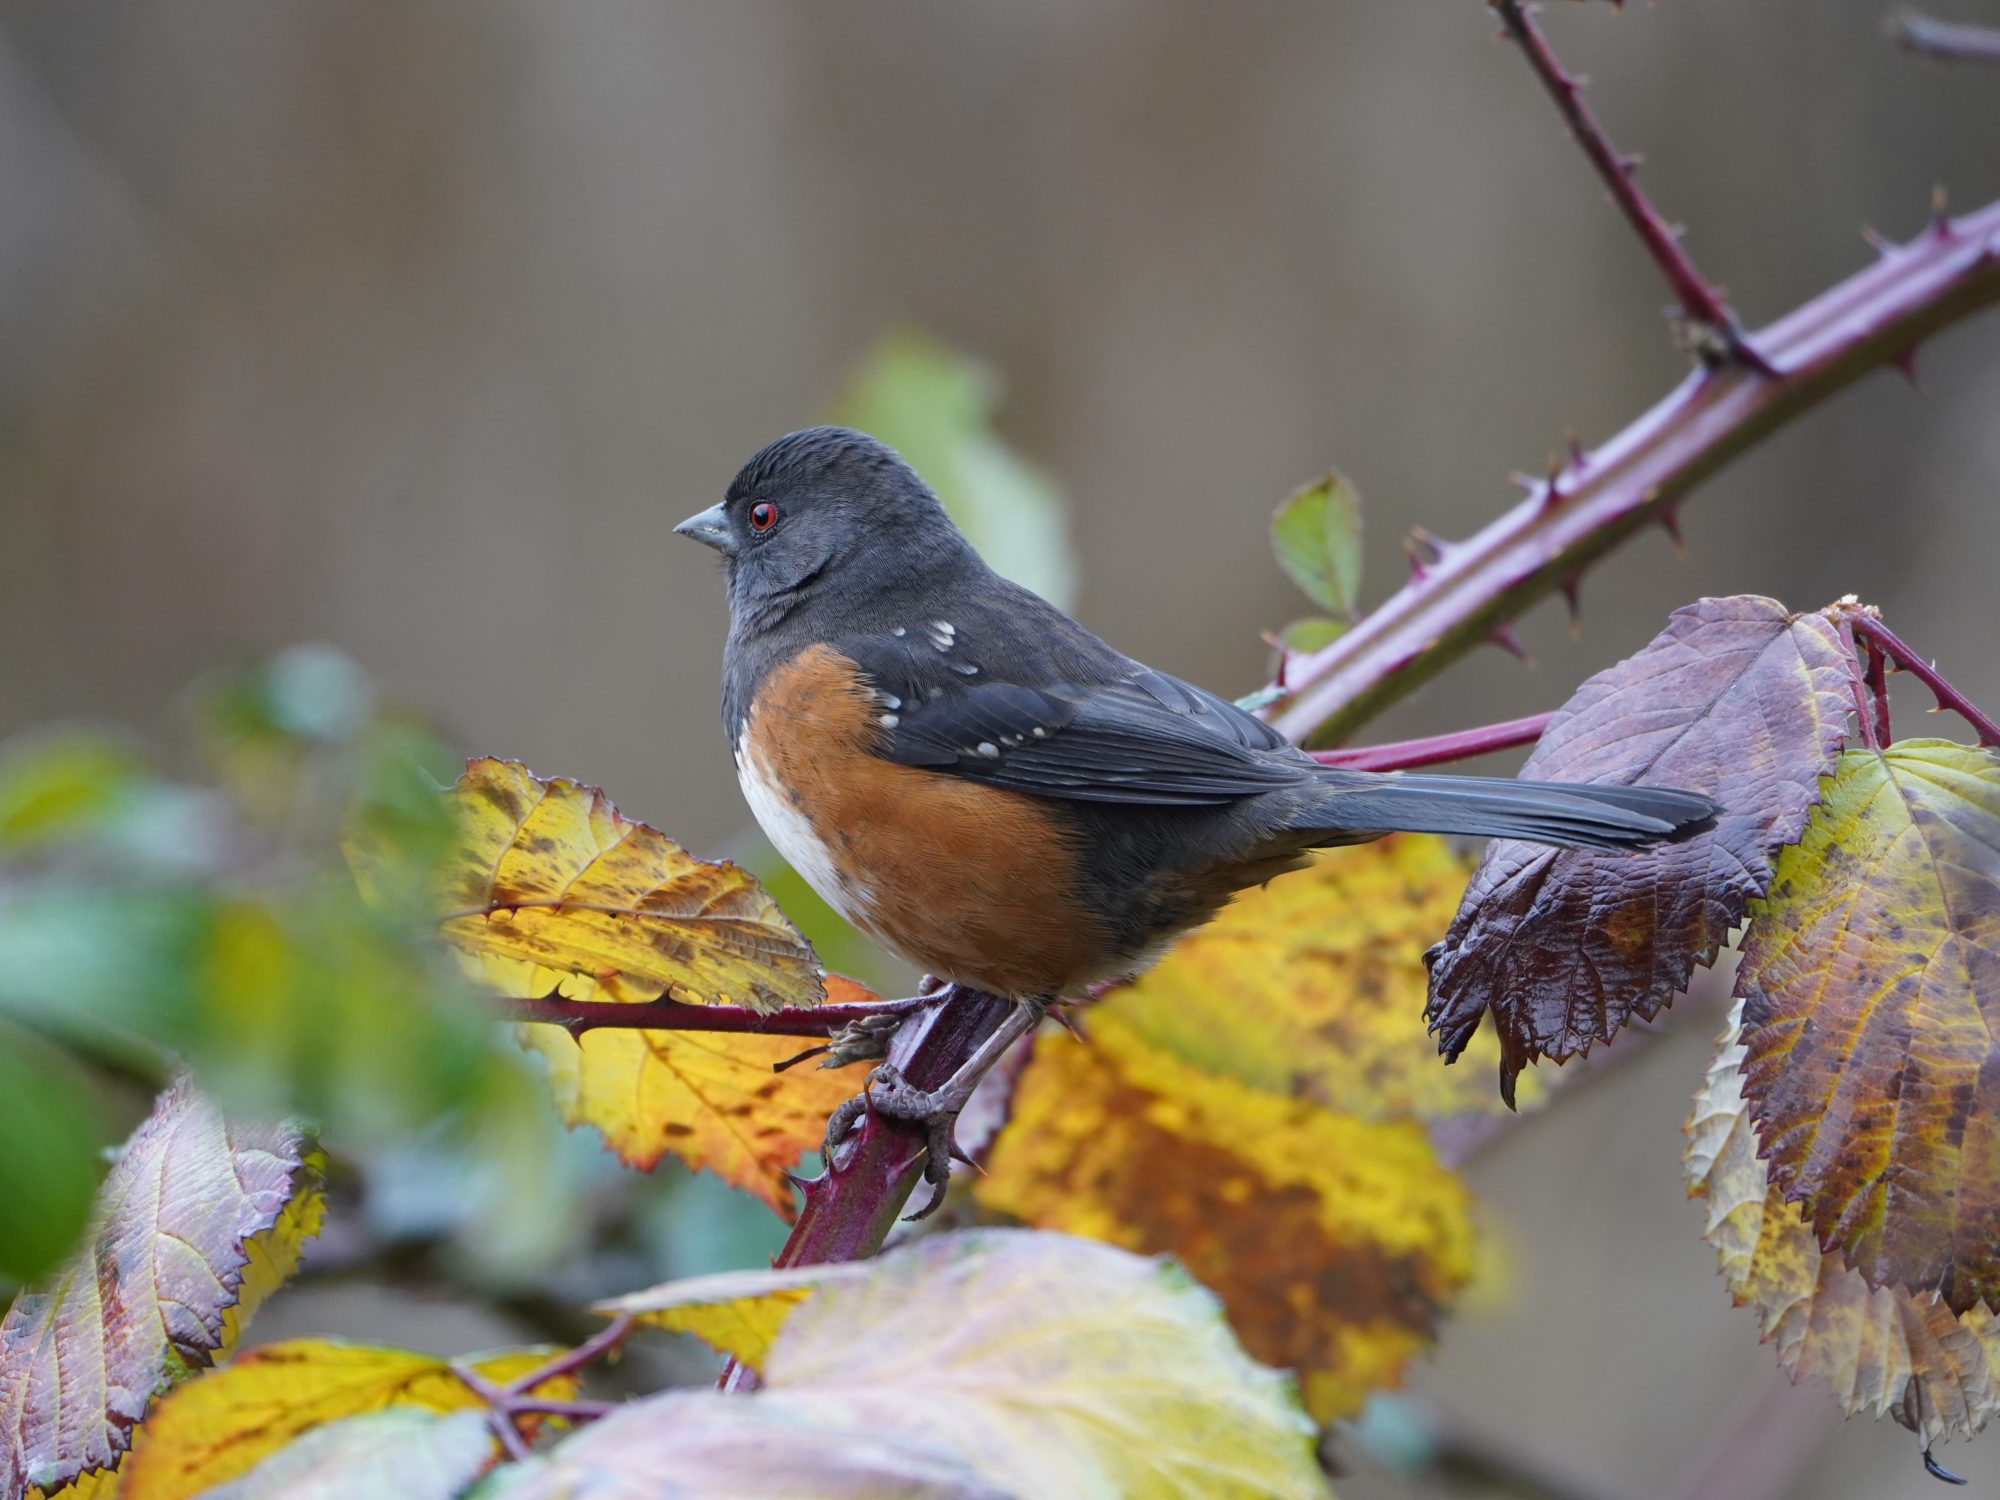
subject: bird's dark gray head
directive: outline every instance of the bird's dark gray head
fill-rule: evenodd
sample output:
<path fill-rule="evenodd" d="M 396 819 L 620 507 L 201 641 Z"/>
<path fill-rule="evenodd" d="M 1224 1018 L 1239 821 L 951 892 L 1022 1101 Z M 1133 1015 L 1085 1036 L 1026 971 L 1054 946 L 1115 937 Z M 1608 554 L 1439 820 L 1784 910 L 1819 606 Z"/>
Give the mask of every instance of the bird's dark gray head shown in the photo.
<path fill-rule="evenodd" d="M 789 434 L 764 447 L 738 472 L 720 503 L 682 522 L 676 530 L 718 550 L 726 558 L 732 613 L 739 625 L 768 626 L 826 593 L 856 602 L 964 565 L 974 555 L 929 487 L 892 449 L 865 434 L 840 427 L 817 427 Z"/>

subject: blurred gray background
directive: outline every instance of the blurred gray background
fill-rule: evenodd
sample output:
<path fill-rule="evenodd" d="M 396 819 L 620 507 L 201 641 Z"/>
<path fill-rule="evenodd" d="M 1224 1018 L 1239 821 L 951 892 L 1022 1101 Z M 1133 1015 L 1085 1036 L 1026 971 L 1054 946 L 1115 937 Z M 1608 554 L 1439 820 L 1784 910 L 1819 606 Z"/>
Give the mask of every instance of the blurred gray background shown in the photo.
<path fill-rule="evenodd" d="M 1539 468 L 1569 428 L 1602 439 L 1679 379 L 1653 273 L 1480 3 L 1139 0 L 493 4 L 5 1 L 0 41 L 0 735 L 49 717 L 109 718 L 164 737 L 195 673 L 305 639 L 338 644 L 463 745 L 605 785 L 625 809 L 711 850 L 745 826 L 714 709 L 723 613 L 711 558 L 668 533 L 766 439 L 822 415 L 845 373 L 887 326 L 913 322 L 990 363 L 1009 385 L 1002 430 L 1070 492 L 1086 622 L 1151 662 L 1233 692 L 1262 680 L 1261 631 L 1306 612 L 1269 558 L 1264 522 L 1292 485 L 1338 463 L 1368 500 L 1371 599 L 1399 581 L 1404 530 L 1463 535 L 1512 499 L 1507 471 Z M 1512 1292 L 1454 1325 L 1419 1381 L 1452 1423 L 1570 1494 L 1863 1497 L 1938 1494 L 1899 1428 L 1836 1421 L 1819 1390 L 1788 1391 L 1721 1289 L 1678 1180 L 1679 1124 L 1714 1027 L 1701 1016 L 1568 1106 L 1519 1130 L 1473 1170 L 1506 1246 Z M 1968 208 L 2000 192 L 2000 74 L 1915 61 L 1882 42 L 1878 6 L 1858 0 L 1686 0 L 1658 7 L 1550 6 L 1546 21 L 1621 145 L 1646 154 L 1644 182 L 1754 327 L 1866 261 L 1860 226 L 1913 233 L 1938 182 Z M 1590 575 L 1579 637 L 1551 605 L 1524 623 L 1534 671 L 1494 651 L 1466 663 L 1379 728 L 1416 734 L 1549 708 L 1697 594 L 1759 590 L 1804 608 L 1854 590 L 1987 704 L 2000 703 L 1990 584 L 2000 545 L 2000 317 L 1926 348 L 1919 391 L 1879 375 L 1734 467 L 1688 506 L 1688 557 L 1649 534 Z M 1945 1461 L 2000 1489 L 2000 1438 Z M 1366 1471 L 1343 1494 L 1421 1492 Z"/>

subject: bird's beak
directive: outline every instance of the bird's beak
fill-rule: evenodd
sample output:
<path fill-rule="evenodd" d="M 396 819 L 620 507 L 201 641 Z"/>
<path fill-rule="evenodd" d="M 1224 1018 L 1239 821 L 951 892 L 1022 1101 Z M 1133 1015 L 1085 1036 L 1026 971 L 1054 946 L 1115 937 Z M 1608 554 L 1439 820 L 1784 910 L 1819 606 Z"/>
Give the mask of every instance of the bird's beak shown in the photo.
<path fill-rule="evenodd" d="M 728 555 L 734 551 L 734 543 L 723 505 L 717 504 L 684 520 L 673 528 L 675 532 L 689 537 Z"/>

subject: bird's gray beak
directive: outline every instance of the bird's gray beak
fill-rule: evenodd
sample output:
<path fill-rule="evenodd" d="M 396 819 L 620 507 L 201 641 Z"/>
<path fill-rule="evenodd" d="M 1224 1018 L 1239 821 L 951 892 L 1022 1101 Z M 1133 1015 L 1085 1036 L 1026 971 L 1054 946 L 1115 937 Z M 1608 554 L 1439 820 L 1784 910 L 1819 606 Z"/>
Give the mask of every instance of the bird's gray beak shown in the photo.
<path fill-rule="evenodd" d="M 717 504 L 684 520 L 673 528 L 675 532 L 689 537 L 728 555 L 734 552 L 734 541 L 722 504 Z"/>

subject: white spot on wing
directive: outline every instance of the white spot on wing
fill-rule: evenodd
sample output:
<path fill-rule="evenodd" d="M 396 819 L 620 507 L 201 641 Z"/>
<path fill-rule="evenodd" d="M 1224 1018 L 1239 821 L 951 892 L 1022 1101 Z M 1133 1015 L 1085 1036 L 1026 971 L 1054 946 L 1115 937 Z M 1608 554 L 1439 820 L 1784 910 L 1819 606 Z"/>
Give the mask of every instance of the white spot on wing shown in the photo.
<path fill-rule="evenodd" d="M 995 759 L 999 758 L 1000 752 L 998 746 L 991 742 L 982 741 L 976 747 L 977 752 L 982 758 Z"/>

